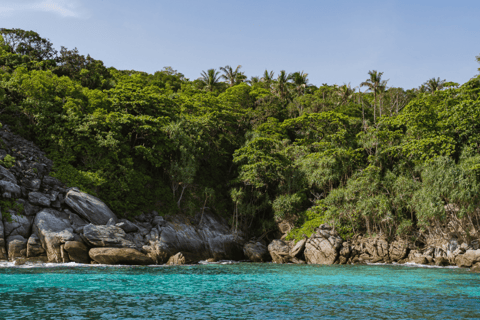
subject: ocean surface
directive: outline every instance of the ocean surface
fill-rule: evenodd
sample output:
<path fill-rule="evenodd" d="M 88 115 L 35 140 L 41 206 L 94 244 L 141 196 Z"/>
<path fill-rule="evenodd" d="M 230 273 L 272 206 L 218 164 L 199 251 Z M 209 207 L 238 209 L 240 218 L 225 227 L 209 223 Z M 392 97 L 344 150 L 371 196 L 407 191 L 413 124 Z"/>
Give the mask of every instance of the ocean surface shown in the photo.
<path fill-rule="evenodd" d="M 13 267 L 9 264 L 0 264 L 0 319 L 480 319 L 480 274 L 469 273 L 468 269 L 452 268 L 430 268 L 404 265 L 332 266 L 237 263 L 182 266 L 123 267 L 78 265 L 74 264 Z"/>

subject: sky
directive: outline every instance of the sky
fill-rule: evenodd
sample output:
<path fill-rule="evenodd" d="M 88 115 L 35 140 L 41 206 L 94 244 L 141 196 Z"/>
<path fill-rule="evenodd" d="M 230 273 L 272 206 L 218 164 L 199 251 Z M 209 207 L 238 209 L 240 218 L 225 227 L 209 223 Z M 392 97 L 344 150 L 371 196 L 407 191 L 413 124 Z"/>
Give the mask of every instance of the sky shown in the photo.
<path fill-rule="evenodd" d="M 324 0 L 168 0 L 0 0 L 0 27 L 32 30 L 49 39 L 58 50 L 61 45 L 71 49 L 77 47 L 80 53 L 103 61 L 106 66 L 152 73 L 168 65 L 192 80 L 198 78 L 203 70 L 229 65 L 235 67 L 239 64 L 248 77 L 261 75 L 266 70 L 294 72 L 303 71 L 309 74 L 310 83 L 317 85 L 351 83 L 353 88 L 367 79 L 369 69 L 384 72 L 383 77 L 391 87 L 414 88 L 433 77 L 463 83 L 477 74 L 479 65 L 475 58 L 480 52 L 480 0 L 435 1 L 427 0 L 376 1 Z"/>

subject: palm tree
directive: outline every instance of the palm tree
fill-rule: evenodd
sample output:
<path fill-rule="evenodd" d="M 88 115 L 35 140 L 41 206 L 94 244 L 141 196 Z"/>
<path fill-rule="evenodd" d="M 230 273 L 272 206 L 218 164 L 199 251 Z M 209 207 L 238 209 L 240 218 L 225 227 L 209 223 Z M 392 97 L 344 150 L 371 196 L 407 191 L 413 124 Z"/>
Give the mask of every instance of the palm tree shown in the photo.
<path fill-rule="evenodd" d="M 430 93 L 434 93 L 435 91 L 443 89 L 444 85 L 446 82 L 446 80 L 440 80 L 439 76 L 438 78 L 432 78 L 425 82 L 424 84 L 426 88 L 426 90 L 430 92 Z"/>
<path fill-rule="evenodd" d="M 228 65 L 224 67 L 220 67 L 220 69 L 225 73 L 220 77 L 222 78 L 226 80 L 226 81 L 229 85 L 231 87 L 234 85 L 244 81 L 246 77 L 243 73 L 243 72 L 238 71 L 243 67 L 240 65 L 238 65 L 235 70 L 230 66 Z"/>
<path fill-rule="evenodd" d="M 339 105 L 345 103 L 351 98 L 352 98 L 354 93 L 355 93 L 355 88 L 352 89 L 350 83 L 348 84 L 349 85 L 345 84 L 337 88 L 336 94 L 340 97 L 340 100 Z"/>
<path fill-rule="evenodd" d="M 374 93 L 374 122 L 376 122 L 377 97 L 378 93 L 382 92 L 385 90 L 388 80 L 382 80 L 381 78 L 383 74 L 383 72 L 378 72 L 375 70 L 367 72 L 369 73 L 370 78 L 360 84 L 361 87 L 365 86 L 368 87 L 367 91 L 370 91 Z M 380 114 L 381 116 L 381 112 L 380 110 Z"/>
<path fill-rule="evenodd" d="M 282 100 L 285 99 L 286 96 L 288 92 L 288 87 L 287 87 L 290 80 L 292 80 L 292 74 L 287 74 L 285 70 L 281 70 L 280 73 L 277 78 L 276 81 L 275 87 L 276 91 Z"/>
<path fill-rule="evenodd" d="M 253 76 L 249 79 L 251 80 L 248 80 L 244 81 L 252 85 L 257 84 L 261 82 L 260 78 L 256 76 Z"/>
<path fill-rule="evenodd" d="M 270 90 L 272 82 L 274 81 L 273 76 L 274 78 L 274 72 L 272 71 L 269 72 L 266 70 L 265 69 L 263 77 L 260 80 L 265 83 L 265 88 Z"/>
<path fill-rule="evenodd" d="M 203 71 L 202 70 L 201 77 L 198 79 L 202 81 L 206 90 L 212 92 L 217 86 L 219 82 L 220 78 L 219 74 L 221 73 L 215 69 L 208 69 L 207 72 Z"/>
<path fill-rule="evenodd" d="M 302 71 L 300 72 L 296 72 L 292 74 L 292 79 L 298 93 L 299 94 L 301 94 L 303 88 L 303 94 L 305 93 L 305 89 L 308 85 L 308 74 Z"/>

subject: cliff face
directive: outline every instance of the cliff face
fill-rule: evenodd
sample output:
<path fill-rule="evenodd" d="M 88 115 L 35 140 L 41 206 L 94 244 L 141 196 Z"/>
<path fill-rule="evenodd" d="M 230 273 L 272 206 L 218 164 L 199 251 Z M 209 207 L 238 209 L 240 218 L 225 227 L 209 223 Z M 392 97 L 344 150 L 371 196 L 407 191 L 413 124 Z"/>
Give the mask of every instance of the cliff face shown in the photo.
<path fill-rule="evenodd" d="M 206 259 L 243 259 L 243 237 L 231 233 L 225 221 L 209 211 L 200 212 L 194 217 L 179 216 L 169 217 L 162 217 L 155 211 L 143 214 L 132 220 L 120 219 L 100 199 L 82 192 L 76 188 L 69 188 L 57 179 L 48 175 L 54 165 L 36 145 L 8 131 L 8 126 L 0 129 L 0 137 L 2 141 L 0 152 L 0 185 L 2 218 L 0 222 L 0 260 L 25 261 L 66 262 L 120 264 L 160 264 L 168 262 L 173 263 L 191 263 Z M 177 258 L 179 252 L 183 259 Z"/>

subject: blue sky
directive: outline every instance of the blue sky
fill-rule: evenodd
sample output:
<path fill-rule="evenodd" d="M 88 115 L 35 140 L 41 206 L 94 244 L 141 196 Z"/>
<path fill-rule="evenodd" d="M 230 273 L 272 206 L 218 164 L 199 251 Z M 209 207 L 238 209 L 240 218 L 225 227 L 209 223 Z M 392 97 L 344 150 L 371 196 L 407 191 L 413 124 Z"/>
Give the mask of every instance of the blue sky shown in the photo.
<path fill-rule="evenodd" d="M 0 27 L 33 30 L 52 41 L 57 48 L 63 45 L 69 48 L 77 47 L 82 54 L 87 54 L 119 69 L 133 69 L 152 73 L 169 65 L 191 79 L 198 78 L 202 70 L 228 65 L 242 65 L 247 76 L 261 75 L 265 69 L 277 72 L 284 68 L 287 72 L 306 71 L 312 84 L 351 83 L 354 87 L 366 79 L 368 70 L 383 71 L 389 85 L 407 88 L 417 87 L 429 78 L 436 77 L 462 83 L 478 73 L 475 56 L 480 54 L 480 0 L 436 1 L 390 1 L 256 0 L 231 1 L 227 0 L 139 0 L 135 1 L 117 0 L 0 0 Z"/>

